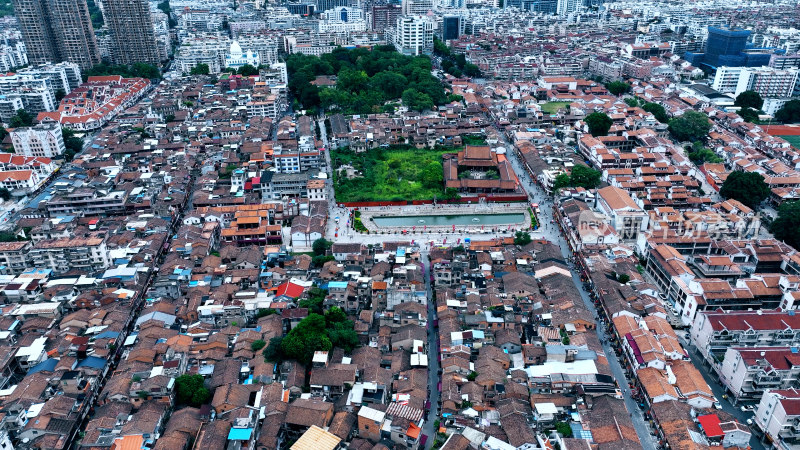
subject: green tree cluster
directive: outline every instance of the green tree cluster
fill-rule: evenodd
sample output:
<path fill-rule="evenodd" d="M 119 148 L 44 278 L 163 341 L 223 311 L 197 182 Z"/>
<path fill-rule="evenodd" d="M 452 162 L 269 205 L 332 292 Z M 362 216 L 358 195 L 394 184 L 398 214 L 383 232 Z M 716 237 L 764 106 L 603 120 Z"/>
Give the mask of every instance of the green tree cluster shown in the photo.
<path fill-rule="evenodd" d="M 763 105 L 764 100 L 762 98 L 757 92 L 748 90 L 741 93 L 736 97 L 734 105 L 743 108 L 751 108 L 755 110 L 760 110 Z"/>
<path fill-rule="evenodd" d="M 613 122 L 611 118 L 607 114 L 600 112 L 593 112 L 585 117 L 584 121 L 588 126 L 590 134 L 595 137 L 606 136 Z"/>
<path fill-rule="evenodd" d="M 210 69 L 208 65 L 209 64 L 201 63 L 191 68 L 190 73 L 190 75 L 209 75 L 210 73 Z"/>
<path fill-rule="evenodd" d="M 165 0 L 157 4 L 158 9 L 162 11 L 163 13 L 167 15 L 168 19 L 168 24 L 169 28 L 173 28 L 177 25 L 177 21 L 172 17 L 171 12 L 171 8 L 168 0 Z"/>
<path fill-rule="evenodd" d="M 686 147 L 688 158 L 698 166 L 706 163 L 719 163 L 723 161 L 714 151 L 704 146 L 701 142 L 697 141 L 690 147 Z"/>
<path fill-rule="evenodd" d="M 738 111 L 738 115 L 746 122 L 752 123 L 758 120 L 759 112 L 751 107 L 743 107 Z"/>
<path fill-rule="evenodd" d="M 259 69 L 249 64 L 246 64 L 242 66 L 235 72 L 239 75 L 246 76 L 254 76 L 259 74 Z"/>
<path fill-rule="evenodd" d="M 307 297 L 299 302 L 298 306 L 302 308 L 307 308 L 311 312 L 319 314 L 322 314 L 323 308 L 323 304 L 324 300 L 328 293 L 328 291 L 316 287 L 312 287 L 307 293 Z"/>
<path fill-rule="evenodd" d="M 648 102 L 643 105 L 642 109 L 654 115 L 655 118 L 661 123 L 668 123 L 669 118 L 664 107 L 656 103 Z"/>
<path fill-rule="evenodd" d="M 75 131 L 70 128 L 63 127 L 62 130 L 63 139 L 65 144 L 66 149 L 64 155 L 64 159 L 68 162 L 72 160 L 76 154 L 82 151 L 84 142 L 82 138 L 75 136 Z"/>
<path fill-rule="evenodd" d="M 83 78 L 85 82 L 90 76 L 95 76 L 119 75 L 125 78 L 135 78 L 158 79 L 161 75 L 157 66 L 145 63 L 138 62 L 131 65 L 110 65 L 102 63 L 94 66 L 83 73 Z"/>
<path fill-rule="evenodd" d="M 630 90 L 631 86 L 627 83 L 620 81 L 614 81 L 607 84 L 606 85 L 607 90 L 612 94 L 617 96 Z"/>
<path fill-rule="evenodd" d="M 761 174 L 754 172 L 750 172 L 734 171 L 728 175 L 720 190 L 720 195 L 727 199 L 735 199 L 747 206 L 754 209 L 770 195 L 771 191 Z"/>
<path fill-rule="evenodd" d="M 791 100 L 784 104 L 784 106 L 776 112 L 775 117 L 776 120 L 783 123 L 800 123 L 800 100 Z"/>
<path fill-rule="evenodd" d="M 465 75 L 469 77 L 481 77 L 481 72 L 477 65 L 470 63 L 466 61 L 465 55 L 461 54 L 453 54 L 448 46 L 442 41 L 434 37 L 434 54 L 441 58 L 441 68 L 447 73 L 456 77 L 461 77 Z"/>
<path fill-rule="evenodd" d="M 555 425 L 555 430 L 561 435 L 565 438 L 568 438 L 572 437 L 572 430 L 569 424 L 565 422 L 557 422 Z"/>
<path fill-rule="evenodd" d="M 566 187 L 582 187 L 588 189 L 593 189 L 600 185 L 602 176 L 602 172 L 596 170 L 584 165 L 574 165 L 570 174 L 568 175 L 563 173 L 558 175 L 555 179 L 553 188 L 554 192 Z"/>
<path fill-rule="evenodd" d="M 175 379 L 176 403 L 180 405 L 186 405 L 198 407 L 206 403 L 210 397 L 210 392 L 204 386 L 204 380 L 202 375 L 196 375 L 184 374 Z"/>
<path fill-rule="evenodd" d="M 9 119 L 9 128 L 27 127 L 33 125 L 34 117 L 27 111 L 23 109 L 19 109 L 14 116 Z"/>
<path fill-rule="evenodd" d="M 770 226 L 770 230 L 776 238 L 782 240 L 796 249 L 800 247 L 800 201 L 794 201 L 790 202 L 784 202 L 778 209 L 778 217 L 774 220 Z"/>
<path fill-rule="evenodd" d="M 323 109 L 350 114 L 364 114 L 382 111 L 384 103 L 403 97 L 413 101 L 413 106 L 418 108 L 444 104 L 447 100 L 443 85 L 431 73 L 431 60 L 425 56 L 410 57 L 396 52 L 392 46 L 378 46 L 370 50 L 365 48 L 349 49 L 338 48 L 332 52 L 319 57 L 301 54 L 292 54 L 287 59 L 287 68 L 289 75 L 289 87 L 293 96 L 304 108 L 313 112 Z M 323 75 L 337 76 L 336 88 L 318 87 L 310 82 Z M 409 94 L 404 96 L 405 92 L 411 90 Z"/>
<path fill-rule="evenodd" d="M 104 26 L 104 19 L 101 11 L 97 4 L 94 0 L 87 0 L 87 5 L 92 25 L 96 30 Z"/>
<path fill-rule="evenodd" d="M 689 141 L 694 142 L 704 140 L 711 128 L 711 122 L 705 114 L 695 111 L 690 110 L 680 116 L 672 118 L 669 122 L 669 130 L 676 139 L 680 141 Z"/>
<path fill-rule="evenodd" d="M 516 231 L 514 239 L 514 243 L 515 245 L 524 246 L 528 244 L 533 240 L 528 232 L 520 231 Z"/>
<path fill-rule="evenodd" d="M 332 242 L 327 240 L 323 238 L 319 238 L 312 243 L 312 250 L 315 255 L 323 255 L 332 247 Z"/>
<path fill-rule="evenodd" d="M 312 313 L 296 325 L 282 340 L 280 344 L 280 354 L 283 359 L 292 359 L 306 365 L 310 363 L 315 351 L 328 351 L 335 347 L 340 347 L 348 353 L 359 345 L 358 337 L 354 329 L 354 325 L 338 307 L 332 307 L 323 315 Z"/>
<path fill-rule="evenodd" d="M 334 260 L 336 258 L 332 255 L 316 255 L 312 257 L 312 263 L 314 267 L 322 267 L 327 262 Z"/>

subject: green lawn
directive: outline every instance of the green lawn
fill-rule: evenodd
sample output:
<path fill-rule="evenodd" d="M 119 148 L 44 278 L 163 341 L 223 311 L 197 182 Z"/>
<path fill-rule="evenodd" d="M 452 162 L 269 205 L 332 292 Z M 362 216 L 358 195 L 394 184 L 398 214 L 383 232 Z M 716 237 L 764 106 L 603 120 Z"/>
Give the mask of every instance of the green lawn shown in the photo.
<path fill-rule="evenodd" d="M 800 150 L 800 136 L 796 135 L 792 136 L 779 136 L 787 141 L 796 149 Z"/>
<path fill-rule="evenodd" d="M 558 110 L 560 108 L 568 109 L 569 102 L 549 102 L 541 105 L 540 106 L 543 112 L 549 114 L 555 114 Z"/>
<path fill-rule="evenodd" d="M 459 148 L 418 149 L 408 146 L 393 146 L 388 148 L 379 148 L 356 154 L 347 149 L 331 150 L 331 156 L 334 169 L 334 185 L 337 201 L 342 202 L 375 201 L 396 201 L 427 200 L 435 197 L 442 199 L 444 195 L 442 165 L 442 155 L 446 153 L 457 153 Z M 336 169 L 346 164 L 350 164 L 365 176 L 348 180 L 342 171 L 341 178 Z"/>

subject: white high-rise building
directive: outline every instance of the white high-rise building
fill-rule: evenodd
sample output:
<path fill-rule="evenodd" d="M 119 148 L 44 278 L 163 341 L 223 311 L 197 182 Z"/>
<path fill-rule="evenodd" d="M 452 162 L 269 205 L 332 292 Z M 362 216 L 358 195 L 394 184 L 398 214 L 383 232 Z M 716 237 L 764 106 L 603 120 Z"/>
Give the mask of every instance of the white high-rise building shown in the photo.
<path fill-rule="evenodd" d="M 414 56 L 422 54 L 431 54 L 433 50 L 434 24 L 427 16 L 404 16 L 397 19 L 395 33 L 395 45 L 398 51 L 404 54 Z"/>
<path fill-rule="evenodd" d="M 431 10 L 433 9 L 433 0 L 402 0 L 402 14 L 406 16 L 423 15 L 427 14 Z"/>
<path fill-rule="evenodd" d="M 45 122 L 29 127 L 21 127 L 13 129 L 10 133 L 15 154 L 35 157 L 57 158 L 66 151 L 60 124 L 51 122 Z"/>
<path fill-rule="evenodd" d="M 798 69 L 778 69 L 767 67 L 752 68 L 748 67 L 718 67 L 711 87 L 723 93 L 730 93 L 736 95 L 748 90 L 755 91 L 764 98 L 784 98 L 792 96 L 798 82 Z"/>
<path fill-rule="evenodd" d="M 557 14 L 561 16 L 565 16 L 577 11 L 577 10 L 580 5 L 580 0 L 558 0 L 557 5 Z"/>

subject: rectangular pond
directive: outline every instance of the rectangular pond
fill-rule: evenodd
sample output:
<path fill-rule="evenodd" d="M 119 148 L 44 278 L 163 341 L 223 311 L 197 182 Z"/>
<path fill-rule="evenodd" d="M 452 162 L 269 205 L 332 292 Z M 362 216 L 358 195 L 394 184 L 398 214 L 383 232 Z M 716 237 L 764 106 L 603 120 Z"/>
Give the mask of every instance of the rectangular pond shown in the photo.
<path fill-rule="evenodd" d="M 426 226 L 433 227 L 450 226 L 454 225 L 458 226 L 505 225 L 524 223 L 525 219 L 524 213 L 488 214 L 437 215 L 393 216 L 376 216 L 372 218 L 373 223 L 380 227 L 410 227 L 414 226 L 419 227 Z"/>

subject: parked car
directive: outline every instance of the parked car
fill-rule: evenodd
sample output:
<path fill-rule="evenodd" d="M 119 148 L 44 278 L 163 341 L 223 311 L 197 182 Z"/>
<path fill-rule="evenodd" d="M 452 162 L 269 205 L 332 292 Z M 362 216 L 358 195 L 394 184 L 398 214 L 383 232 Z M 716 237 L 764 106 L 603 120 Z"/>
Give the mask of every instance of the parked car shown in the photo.
<path fill-rule="evenodd" d="M 721 404 L 717 401 L 713 403 L 714 408 L 720 410 L 722 409 Z"/>

